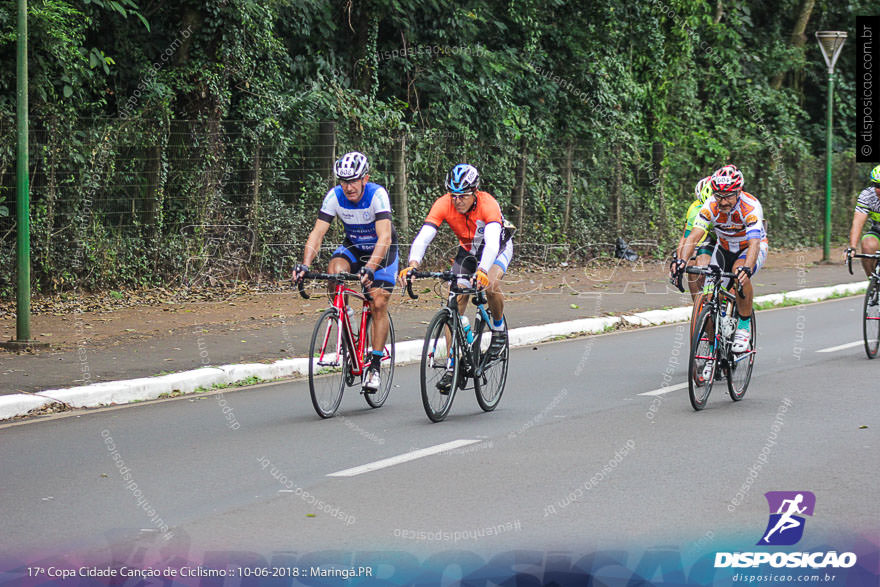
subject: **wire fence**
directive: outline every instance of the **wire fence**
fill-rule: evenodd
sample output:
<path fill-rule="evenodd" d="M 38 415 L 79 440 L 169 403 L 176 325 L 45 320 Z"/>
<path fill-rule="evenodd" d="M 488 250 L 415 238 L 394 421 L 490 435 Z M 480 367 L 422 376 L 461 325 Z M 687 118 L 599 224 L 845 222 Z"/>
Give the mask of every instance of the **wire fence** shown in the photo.
<path fill-rule="evenodd" d="M 644 253 L 659 257 L 677 240 L 694 183 L 718 164 L 669 166 L 652 161 L 652 149 L 604 144 L 602 138 L 534 144 L 525 138 L 514 144 L 489 144 L 434 129 L 402 132 L 366 131 L 355 124 L 189 120 L 151 119 L 35 119 L 31 120 L 30 155 L 32 270 L 35 290 L 49 293 L 74 287 L 92 289 L 158 285 L 225 285 L 235 282 L 284 278 L 298 260 L 322 199 L 332 183 L 332 161 L 343 152 L 360 149 L 371 158 L 371 180 L 389 187 L 403 256 L 433 201 L 444 193 L 443 183 L 447 170 L 463 160 L 477 165 L 483 177 L 483 188 L 497 197 L 507 218 L 518 224 L 515 262 L 543 266 L 566 262 L 575 263 L 611 253 L 617 236 L 638 243 Z M 738 163 L 747 175 L 747 189 L 763 201 L 774 245 L 813 245 L 821 240 L 824 204 L 824 170 L 818 157 L 757 147 L 742 154 Z M 12 119 L 0 119 L 0 297 L 11 297 L 15 278 L 15 125 Z M 865 171 L 849 152 L 835 155 L 833 226 L 835 234 L 844 238 Z M 427 262 L 441 265 L 454 255 L 455 241 L 450 231 L 441 231 Z M 342 237 L 336 222 L 324 242 L 330 250 Z"/>

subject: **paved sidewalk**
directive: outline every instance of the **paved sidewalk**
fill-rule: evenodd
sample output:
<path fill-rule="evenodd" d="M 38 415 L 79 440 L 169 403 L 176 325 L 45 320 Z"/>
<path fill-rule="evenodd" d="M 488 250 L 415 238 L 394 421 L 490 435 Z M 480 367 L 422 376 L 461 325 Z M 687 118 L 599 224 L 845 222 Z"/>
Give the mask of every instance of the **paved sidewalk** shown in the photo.
<path fill-rule="evenodd" d="M 247 362 L 270 362 L 278 359 L 305 356 L 317 312 L 325 306 L 325 298 L 315 297 L 310 301 L 306 314 L 271 320 L 265 326 L 250 329 L 246 323 L 199 325 L 143 340 L 117 341 L 104 345 L 91 345 L 87 342 L 78 349 L 17 355 L 0 351 L 0 395 L 77 386 L 84 384 L 135 378 L 194 369 L 205 366 Z M 581 280 L 561 283 L 558 276 L 542 277 L 538 274 L 517 277 L 517 294 L 507 296 L 505 312 L 511 328 L 559 322 L 583 318 L 681 306 L 690 304 L 690 298 L 667 285 L 656 265 L 646 272 L 622 266 L 612 281 Z M 756 278 L 756 294 L 761 295 L 857 281 L 859 276 L 850 276 L 840 264 L 764 270 Z M 404 299 L 396 291 L 391 309 L 398 341 L 420 339 L 430 318 L 443 302 L 416 305 Z M 87 382 L 84 371 L 91 377 Z"/>

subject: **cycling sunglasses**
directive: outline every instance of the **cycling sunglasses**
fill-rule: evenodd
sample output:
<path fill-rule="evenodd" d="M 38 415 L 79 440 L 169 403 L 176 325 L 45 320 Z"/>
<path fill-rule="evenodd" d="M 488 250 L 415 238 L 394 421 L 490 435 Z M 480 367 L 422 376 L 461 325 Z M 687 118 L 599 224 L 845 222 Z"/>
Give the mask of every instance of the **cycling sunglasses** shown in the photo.
<path fill-rule="evenodd" d="M 713 195 L 716 200 L 723 200 L 731 198 L 734 198 L 739 196 L 741 192 L 737 191 L 735 192 L 713 192 Z"/>
<path fill-rule="evenodd" d="M 457 200 L 470 196 L 474 195 L 475 192 L 465 192 L 460 194 L 456 194 L 452 193 L 450 194 L 453 200 Z"/>

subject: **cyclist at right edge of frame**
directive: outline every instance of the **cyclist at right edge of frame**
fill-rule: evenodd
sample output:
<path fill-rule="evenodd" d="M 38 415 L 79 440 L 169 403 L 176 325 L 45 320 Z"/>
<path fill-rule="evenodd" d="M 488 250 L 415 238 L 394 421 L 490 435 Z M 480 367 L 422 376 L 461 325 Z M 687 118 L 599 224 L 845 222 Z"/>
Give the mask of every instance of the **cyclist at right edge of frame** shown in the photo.
<path fill-rule="evenodd" d="M 738 296 L 736 302 L 739 318 L 732 348 L 733 353 L 741 353 L 748 350 L 751 337 L 750 324 L 753 308 L 753 290 L 751 279 L 762 267 L 766 259 L 769 247 L 765 229 L 762 206 L 756 197 L 743 191 L 744 177 L 735 165 L 726 165 L 713 173 L 710 182 L 712 193 L 701 209 L 692 231 L 682 247 L 681 257 L 671 269 L 672 277 L 679 277 L 685 268 L 685 259 L 689 259 L 697 243 L 710 228 L 714 228 L 718 240 L 710 263 L 721 267 L 722 271 L 735 273 L 744 295 Z"/>
<path fill-rule="evenodd" d="M 474 284 L 478 289 L 485 289 L 492 318 L 489 325 L 492 332 L 492 338 L 488 351 L 490 356 L 498 356 L 505 347 L 507 334 L 504 329 L 504 299 L 500 287 L 500 283 L 508 267 L 513 255 L 512 235 L 515 228 L 504 219 L 498 202 L 490 193 L 479 190 L 480 176 L 477 168 L 468 164 L 458 164 L 447 174 L 446 185 L 448 192 L 435 201 L 411 247 L 408 266 L 399 272 L 399 281 L 405 285 L 409 273 L 419 266 L 429 245 L 443 222 L 447 222 L 457 237 L 460 245 L 452 267 L 452 272 L 474 274 L 472 283 L 462 280 L 452 286 L 454 290 Z M 448 370 L 437 384 L 439 388 L 449 389 L 452 384 L 452 371 Z M 463 316 L 468 300 L 468 295 L 457 295 L 458 310 Z"/>
<path fill-rule="evenodd" d="M 871 219 L 872 223 L 865 235 L 860 240 L 862 254 L 875 254 L 880 248 L 880 164 L 872 170 L 870 177 L 873 184 L 863 189 L 859 194 L 852 221 L 849 239 L 849 246 L 845 252 L 846 259 L 855 252 L 858 241 L 867 219 Z M 862 258 L 861 262 L 866 276 L 870 277 L 878 260 Z"/>

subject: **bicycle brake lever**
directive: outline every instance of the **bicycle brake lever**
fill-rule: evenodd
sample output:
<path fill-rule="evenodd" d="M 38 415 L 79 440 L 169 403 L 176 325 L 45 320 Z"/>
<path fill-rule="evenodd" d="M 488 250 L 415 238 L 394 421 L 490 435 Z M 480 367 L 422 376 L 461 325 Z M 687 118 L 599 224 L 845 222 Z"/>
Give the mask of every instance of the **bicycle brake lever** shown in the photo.
<path fill-rule="evenodd" d="M 300 296 L 304 299 L 310 299 L 310 297 L 306 291 L 305 292 L 304 283 L 304 278 L 300 279 L 297 283 Z"/>

